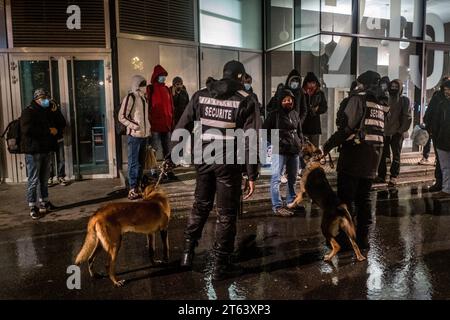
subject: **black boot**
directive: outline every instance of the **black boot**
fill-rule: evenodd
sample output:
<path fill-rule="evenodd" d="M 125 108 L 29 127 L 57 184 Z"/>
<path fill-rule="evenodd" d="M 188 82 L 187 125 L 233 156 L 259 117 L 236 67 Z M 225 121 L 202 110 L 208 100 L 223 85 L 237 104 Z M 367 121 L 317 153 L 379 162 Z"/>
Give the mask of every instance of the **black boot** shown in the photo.
<path fill-rule="evenodd" d="M 195 248 L 197 245 L 197 240 L 185 239 L 183 254 L 182 255 L 180 264 L 182 268 L 186 268 L 191 269 L 192 267 L 194 256 L 194 252 Z"/>
<path fill-rule="evenodd" d="M 229 255 L 223 256 L 222 255 L 218 256 L 216 254 L 214 261 L 214 271 L 213 269 L 212 280 L 219 281 L 231 278 L 236 277 L 243 274 L 243 268 L 239 266 L 235 265 L 231 263 L 231 258 Z"/>

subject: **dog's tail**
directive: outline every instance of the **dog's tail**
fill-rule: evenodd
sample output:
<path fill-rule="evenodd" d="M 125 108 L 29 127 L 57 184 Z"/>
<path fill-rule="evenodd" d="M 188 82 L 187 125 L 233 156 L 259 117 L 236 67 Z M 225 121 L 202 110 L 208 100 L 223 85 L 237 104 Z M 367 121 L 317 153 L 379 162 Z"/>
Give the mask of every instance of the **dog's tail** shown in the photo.
<path fill-rule="evenodd" d="M 92 253 L 97 243 L 97 237 L 95 229 L 95 226 L 97 222 L 97 220 L 94 215 L 89 221 L 87 229 L 87 234 L 83 246 L 77 256 L 75 262 L 76 266 L 88 260 L 89 257 Z"/>

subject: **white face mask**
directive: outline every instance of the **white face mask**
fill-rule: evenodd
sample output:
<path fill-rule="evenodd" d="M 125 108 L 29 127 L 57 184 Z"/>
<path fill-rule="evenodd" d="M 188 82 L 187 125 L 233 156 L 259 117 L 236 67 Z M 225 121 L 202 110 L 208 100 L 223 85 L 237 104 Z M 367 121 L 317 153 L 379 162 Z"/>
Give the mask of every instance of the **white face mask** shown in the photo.
<path fill-rule="evenodd" d="M 143 87 L 139 87 L 139 92 L 143 95 L 147 94 L 146 93 L 146 87 L 145 86 Z"/>

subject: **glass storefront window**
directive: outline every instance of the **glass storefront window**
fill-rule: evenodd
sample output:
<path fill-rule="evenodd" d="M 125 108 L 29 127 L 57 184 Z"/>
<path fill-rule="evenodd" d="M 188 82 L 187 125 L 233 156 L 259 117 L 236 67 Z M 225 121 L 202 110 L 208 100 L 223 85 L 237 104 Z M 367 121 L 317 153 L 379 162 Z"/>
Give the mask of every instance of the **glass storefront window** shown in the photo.
<path fill-rule="evenodd" d="M 352 33 L 352 0 L 321 0 L 321 31 L 337 32 L 348 33 Z M 331 40 L 331 36 L 328 36 L 323 39 L 328 44 Z"/>
<path fill-rule="evenodd" d="M 422 27 L 423 23 L 422 15 L 423 11 L 419 1 L 413 0 L 362 0 L 360 3 L 360 24 L 359 33 L 377 37 L 387 37 L 409 39 L 422 39 Z"/>
<path fill-rule="evenodd" d="M 295 0 L 294 2 L 295 8 L 294 12 L 295 37 L 296 39 L 305 37 L 317 34 L 320 32 L 320 1 L 312 0 Z"/>
<path fill-rule="evenodd" d="M 427 0 L 426 3 L 426 34 L 425 39 L 430 41 L 439 42 L 443 42 L 450 43 L 450 17 L 449 2 L 446 0 Z"/>
<path fill-rule="evenodd" d="M 288 45 L 268 53 L 266 57 L 267 68 L 266 89 L 266 102 L 269 102 L 270 98 L 275 94 L 277 87 L 280 83 L 285 84 L 287 79 L 288 75 L 294 67 L 293 52 L 293 45 Z"/>
<path fill-rule="evenodd" d="M 267 32 L 266 30 L 267 36 L 267 49 L 275 47 L 280 46 L 294 40 L 294 30 L 293 26 L 294 16 L 294 0 L 271 0 L 267 2 Z"/>
<path fill-rule="evenodd" d="M 413 116 L 413 124 L 410 128 L 409 132 L 411 135 L 414 124 L 420 123 L 421 119 L 421 84 L 420 69 L 417 57 L 421 54 L 421 46 L 410 42 L 406 49 L 401 49 L 401 42 L 397 41 L 378 40 L 366 39 L 359 39 L 359 72 L 360 74 L 368 70 L 372 70 L 377 72 L 382 76 L 388 76 L 390 80 L 399 79 L 403 82 L 403 95 L 410 99 Z M 404 146 L 407 148 L 412 148 L 412 141 L 406 138 Z"/>
<path fill-rule="evenodd" d="M 261 49 L 262 45 L 262 36 L 261 32 L 262 26 L 262 2 L 258 0 L 245 0 L 247 1 L 231 0 L 226 1 L 220 0 L 200 0 L 200 43 L 252 49 Z"/>

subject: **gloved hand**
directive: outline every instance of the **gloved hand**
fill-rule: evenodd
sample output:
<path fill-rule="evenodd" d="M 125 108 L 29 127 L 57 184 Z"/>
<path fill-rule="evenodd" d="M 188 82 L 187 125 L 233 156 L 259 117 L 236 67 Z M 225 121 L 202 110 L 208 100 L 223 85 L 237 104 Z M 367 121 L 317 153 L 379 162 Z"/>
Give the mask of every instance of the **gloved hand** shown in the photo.
<path fill-rule="evenodd" d="M 58 130 L 57 129 L 52 127 L 53 128 L 49 128 L 50 132 L 51 135 L 56 136 L 58 132 Z"/>
<path fill-rule="evenodd" d="M 176 164 L 174 163 L 173 162 L 169 156 L 168 158 L 166 158 L 162 164 L 162 169 L 165 173 L 166 172 L 170 171 L 176 167 Z"/>

